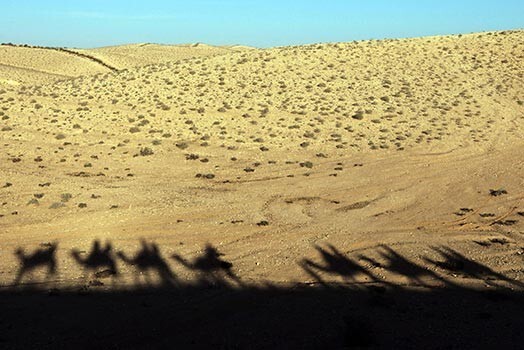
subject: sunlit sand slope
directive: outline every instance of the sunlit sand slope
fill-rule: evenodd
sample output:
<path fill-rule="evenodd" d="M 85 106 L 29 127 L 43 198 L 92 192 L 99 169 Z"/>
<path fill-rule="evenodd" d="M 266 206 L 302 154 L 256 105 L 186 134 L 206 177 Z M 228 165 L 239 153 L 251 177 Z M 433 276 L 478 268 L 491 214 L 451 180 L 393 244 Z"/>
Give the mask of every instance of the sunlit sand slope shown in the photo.
<path fill-rule="evenodd" d="M 218 56 L 192 58 L 78 78 L 35 87 L 8 85 L 0 95 L 0 137 L 2 142 L 0 169 L 0 224 L 5 252 L 0 278 L 4 284 L 28 283 L 31 278 L 15 280 L 21 257 L 13 251 L 22 246 L 27 254 L 41 245 L 58 244 L 56 254 L 65 268 L 53 283 L 75 285 L 99 277 L 84 273 L 70 253 L 77 248 L 86 257 L 94 240 L 111 241 L 114 250 L 139 250 L 139 238 L 157 242 L 168 255 L 197 256 L 208 242 L 227 255 L 239 277 L 257 283 L 263 280 L 314 282 L 323 273 L 312 263 L 322 248 L 333 253 L 330 244 L 363 266 L 355 280 L 364 283 L 380 279 L 404 285 L 441 285 L 443 276 L 461 284 L 484 279 L 481 275 L 465 277 L 435 263 L 446 246 L 485 264 L 510 280 L 522 280 L 520 251 L 524 221 L 523 189 L 524 32 L 516 31 L 457 36 L 315 45 L 224 53 Z M 388 254 L 381 246 L 387 246 L 433 272 L 414 278 L 384 266 Z M 128 52 L 123 64 L 139 50 L 149 50 L 153 61 L 165 48 L 138 47 L 103 49 L 101 55 Z M 120 260 L 124 274 L 119 284 L 133 283 L 132 268 Z M 180 266 L 179 274 L 190 281 L 195 273 Z M 339 275 L 326 273 L 323 279 L 340 282 Z M 31 65 L 36 71 L 48 65 L 39 61 Z"/>

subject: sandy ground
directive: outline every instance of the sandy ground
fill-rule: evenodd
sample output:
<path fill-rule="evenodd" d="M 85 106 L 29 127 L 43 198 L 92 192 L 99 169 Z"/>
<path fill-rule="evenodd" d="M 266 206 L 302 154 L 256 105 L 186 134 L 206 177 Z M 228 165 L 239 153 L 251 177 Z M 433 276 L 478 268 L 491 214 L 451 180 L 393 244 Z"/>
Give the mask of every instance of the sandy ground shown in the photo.
<path fill-rule="evenodd" d="M 524 32 L 516 31 L 443 37 L 315 45 L 262 50 L 229 48 L 227 52 L 152 64 L 162 46 L 142 45 L 97 50 L 100 59 L 119 50 L 128 65 L 138 55 L 146 66 L 59 81 L 42 85 L 4 84 L 0 92 L 0 228 L 2 236 L 0 275 L 2 305 L 8 318 L 0 323 L 6 347 L 89 347 L 137 348 L 142 346 L 204 348 L 420 348 L 517 348 L 521 328 L 524 242 Z M 22 330 L 29 323 L 33 330 L 29 338 Z M 60 314 L 49 323 L 43 314 Z M 1 81 L 13 79 L 0 70 Z"/>

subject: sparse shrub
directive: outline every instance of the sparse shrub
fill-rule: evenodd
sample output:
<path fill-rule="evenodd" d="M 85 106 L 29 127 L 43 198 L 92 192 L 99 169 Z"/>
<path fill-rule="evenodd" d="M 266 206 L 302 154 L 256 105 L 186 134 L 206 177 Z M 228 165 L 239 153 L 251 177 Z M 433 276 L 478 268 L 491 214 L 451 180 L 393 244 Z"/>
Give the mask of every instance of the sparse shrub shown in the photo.
<path fill-rule="evenodd" d="M 352 117 L 353 119 L 358 120 L 362 120 L 364 117 L 364 113 L 361 111 L 359 111 L 355 113 Z"/>
<path fill-rule="evenodd" d="M 61 199 L 61 202 L 67 202 L 73 197 L 72 194 L 68 193 L 64 193 L 60 195 Z"/>
<path fill-rule="evenodd" d="M 147 147 L 145 147 L 140 149 L 140 155 L 143 156 L 149 156 L 154 154 L 154 152 L 151 148 Z"/>
<path fill-rule="evenodd" d="M 300 167 L 313 168 L 313 163 L 309 161 L 305 161 L 307 162 L 303 162 L 298 165 L 302 166 Z"/>

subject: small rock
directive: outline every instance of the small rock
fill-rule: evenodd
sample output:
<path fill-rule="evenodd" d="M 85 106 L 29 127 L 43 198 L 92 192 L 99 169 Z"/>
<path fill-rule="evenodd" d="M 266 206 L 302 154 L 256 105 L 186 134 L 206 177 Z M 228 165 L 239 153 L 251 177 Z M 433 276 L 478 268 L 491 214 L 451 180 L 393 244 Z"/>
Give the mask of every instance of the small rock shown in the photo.
<path fill-rule="evenodd" d="M 496 190 L 490 189 L 489 192 L 491 196 L 499 196 L 507 194 L 507 191 L 504 189 L 500 189 Z"/>

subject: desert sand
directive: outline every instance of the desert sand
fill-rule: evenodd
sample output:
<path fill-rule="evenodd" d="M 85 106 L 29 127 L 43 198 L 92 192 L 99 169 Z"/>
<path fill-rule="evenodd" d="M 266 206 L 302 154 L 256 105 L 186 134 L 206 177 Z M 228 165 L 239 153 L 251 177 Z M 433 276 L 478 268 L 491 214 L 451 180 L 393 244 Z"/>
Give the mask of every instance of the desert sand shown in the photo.
<path fill-rule="evenodd" d="M 0 290 L 5 317 L 0 324 L 1 340 L 8 347 L 68 348 L 98 345 L 117 348 L 172 347 L 241 349 L 254 348 L 444 348 L 512 347 L 523 339 L 524 233 L 524 31 L 507 31 L 451 36 L 325 44 L 262 49 L 200 45 L 171 46 L 144 44 L 66 52 L 49 49 L 0 46 L 0 234 Z"/>

